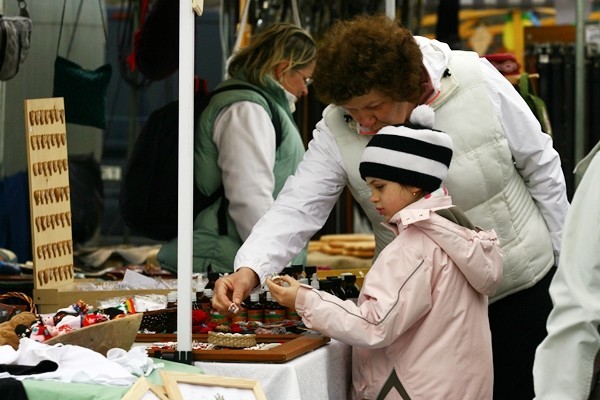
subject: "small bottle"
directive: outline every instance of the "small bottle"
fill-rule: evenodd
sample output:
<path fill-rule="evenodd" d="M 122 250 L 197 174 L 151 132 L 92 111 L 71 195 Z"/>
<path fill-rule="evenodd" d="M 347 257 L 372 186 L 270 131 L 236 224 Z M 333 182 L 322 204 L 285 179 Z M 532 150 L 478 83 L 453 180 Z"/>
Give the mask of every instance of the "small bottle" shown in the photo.
<path fill-rule="evenodd" d="M 309 285 L 309 281 L 308 278 L 304 277 L 302 277 L 298 279 L 298 282 L 301 284 Z"/>
<path fill-rule="evenodd" d="M 208 300 L 201 302 L 202 310 L 206 312 L 210 321 L 217 324 L 227 324 L 230 322 L 227 314 L 223 314 L 214 308 L 212 306 L 212 299 L 213 293 L 212 289 L 207 289 L 205 286 L 204 293 Z"/>
<path fill-rule="evenodd" d="M 267 301 L 266 296 L 268 289 L 267 285 L 266 284 L 262 286 L 259 292 L 259 295 L 260 301 L 263 305 L 263 308 Z"/>
<path fill-rule="evenodd" d="M 297 280 L 299 280 L 305 276 L 304 273 L 304 266 L 301 264 L 294 264 L 290 267 L 292 271 L 292 277 Z"/>
<path fill-rule="evenodd" d="M 286 317 L 286 308 L 273 300 L 270 291 L 266 291 L 266 300 L 264 312 L 264 321 L 267 325 L 280 323 L 284 321 Z"/>
<path fill-rule="evenodd" d="M 208 281 L 207 277 L 203 274 L 202 273 L 198 275 L 196 279 L 196 294 L 197 300 L 199 303 L 200 298 L 202 297 L 205 286 Z"/>
<path fill-rule="evenodd" d="M 223 314 L 217 310 L 211 307 L 210 314 L 210 318 L 211 322 L 218 324 L 228 324 L 230 323 L 230 319 L 227 314 Z"/>
<path fill-rule="evenodd" d="M 204 289 L 209 289 L 214 290 L 215 284 L 215 282 L 219 279 L 220 275 L 218 272 L 208 272 L 207 277 L 208 277 L 208 281 L 205 286 Z"/>
<path fill-rule="evenodd" d="M 317 267 L 315 266 L 305 266 L 304 269 L 304 275 L 309 279 L 309 283 L 310 285 L 313 278 L 313 275 L 316 274 L 317 270 Z"/>
<path fill-rule="evenodd" d="M 316 273 L 313 273 L 312 276 L 310 283 L 311 286 L 315 289 L 320 289 L 320 282 L 318 278 Z"/>
<path fill-rule="evenodd" d="M 333 283 L 329 280 L 325 279 L 319 281 L 319 288 L 320 290 L 331 294 L 335 296 L 336 295 L 334 291 L 333 290 Z"/>
<path fill-rule="evenodd" d="M 200 309 L 205 312 L 208 316 L 210 315 L 210 311 L 212 307 L 212 291 L 211 289 L 207 289 L 205 288 L 198 302 L 199 302 L 199 309 Z"/>
<path fill-rule="evenodd" d="M 199 308 L 199 306 L 197 293 L 194 288 L 191 293 L 191 305 L 192 310 L 200 309 Z"/>
<path fill-rule="evenodd" d="M 264 323 L 264 304 L 260 302 L 259 292 L 253 292 L 250 297 L 250 301 L 247 308 L 247 321 L 249 322 L 254 321 Z"/>
<path fill-rule="evenodd" d="M 286 314 L 285 318 L 288 320 L 297 321 L 301 321 L 301 318 L 294 307 L 286 307 L 285 310 Z"/>
<path fill-rule="evenodd" d="M 177 307 L 178 294 L 177 291 L 172 291 L 167 294 L 167 303 L 166 308 L 172 308 Z"/>
<path fill-rule="evenodd" d="M 247 322 L 248 318 L 248 312 L 247 308 L 243 307 L 240 307 L 238 313 L 234 314 L 230 317 L 232 323 L 234 323 Z M 244 305 L 249 303 L 249 298 L 248 298 L 243 301 Z"/>
<path fill-rule="evenodd" d="M 360 291 L 357 284 L 356 283 L 356 275 L 352 274 L 346 274 L 348 275 L 343 275 L 343 278 L 346 283 L 346 287 L 345 287 L 347 299 L 352 300 L 356 305 Z"/>
<path fill-rule="evenodd" d="M 335 295 L 339 298 L 343 300 L 346 300 L 346 296 L 345 292 L 342 287 L 342 280 L 340 277 L 336 276 L 331 276 L 326 278 L 332 283 L 332 290 Z"/>

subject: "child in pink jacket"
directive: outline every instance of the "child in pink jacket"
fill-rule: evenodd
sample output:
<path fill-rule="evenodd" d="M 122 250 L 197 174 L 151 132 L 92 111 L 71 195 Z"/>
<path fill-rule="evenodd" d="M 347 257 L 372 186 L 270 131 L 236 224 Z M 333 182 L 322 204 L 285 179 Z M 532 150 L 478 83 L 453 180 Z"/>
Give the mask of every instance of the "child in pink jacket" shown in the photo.
<path fill-rule="evenodd" d="M 362 156 L 360 172 L 372 190 L 371 200 L 379 213 L 385 217 L 386 224 L 397 236 L 381 253 L 366 276 L 356 306 L 352 300 L 343 301 L 332 295 L 301 284 L 289 276 L 280 277 L 289 287 L 281 286 L 269 279 L 267 283 L 274 299 L 282 305 L 295 308 L 307 327 L 353 346 L 353 378 L 352 399 L 453 400 L 483 400 L 492 398 L 493 375 L 491 337 L 488 320 L 488 298 L 500 285 L 503 261 L 500 245 L 495 232 L 473 227 L 465 216 L 454 206 L 445 188 L 440 186 L 447 175 L 452 155 L 452 140 L 447 134 L 433 129 L 433 110 L 427 106 L 419 106 L 413 112 L 408 125 L 384 127 L 371 139 Z"/>

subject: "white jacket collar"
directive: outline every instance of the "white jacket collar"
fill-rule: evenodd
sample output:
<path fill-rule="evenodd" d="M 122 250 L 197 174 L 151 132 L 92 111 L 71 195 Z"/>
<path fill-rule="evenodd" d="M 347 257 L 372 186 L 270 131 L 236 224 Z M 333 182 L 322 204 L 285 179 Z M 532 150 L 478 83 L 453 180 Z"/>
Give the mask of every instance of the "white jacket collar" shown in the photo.
<path fill-rule="evenodd" d="M 414 37 L 423 55 L 423 62 L 425 67 L 431 78 L 434 89 L 436 92 L 441 90 L 441 79 L 446 71 L 451 53 L 450 47 L 445 43 L 436 40 L 414 35 Z"/>

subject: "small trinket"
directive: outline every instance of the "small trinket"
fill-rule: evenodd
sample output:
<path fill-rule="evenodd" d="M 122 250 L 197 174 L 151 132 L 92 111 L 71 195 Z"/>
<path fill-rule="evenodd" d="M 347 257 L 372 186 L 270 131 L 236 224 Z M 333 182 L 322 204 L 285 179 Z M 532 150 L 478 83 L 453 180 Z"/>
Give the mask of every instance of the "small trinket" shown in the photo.
<path fill-rule="evenodd" d="M 233 314 L 237 314 L 240 310 L 238 306 L 234 303 L 231 303 L 229 307 L 228 306 L 228 311 Z"/>

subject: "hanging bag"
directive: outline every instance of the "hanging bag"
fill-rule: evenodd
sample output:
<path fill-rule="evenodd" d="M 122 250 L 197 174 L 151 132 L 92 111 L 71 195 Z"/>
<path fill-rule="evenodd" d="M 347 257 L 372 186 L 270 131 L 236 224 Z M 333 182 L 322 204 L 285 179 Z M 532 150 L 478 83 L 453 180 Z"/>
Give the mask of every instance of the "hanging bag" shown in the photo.
<path fill-rule="evenodd" d="M 20 67 L 25 60 L 30 48 L 30 42 L 32 27 L 32 22 L 29 16 L 25 0 L 17 0 L 19 7 L 19 16 L 4 16 L 0 14 L 0 81 L 6 81 L 14 77 L 19 71 Z"/>
<path fill-rule="evenodd" d="M 80 1 L 76 19 L 66 56 L 68 58 L 60 57 L 59 52 L 66 5 L 66 0 L 64 0 L 55 63 L 53 97 L 64 97 L 66 122 L 96 127 L 102 129 L 106 129 L 106 96 L 112 73 L 112 67 L 109 63 L 94 70 L 87 70 L 74 62 L 68 59 L 80 16 L 83 0 Z M 107 31 L 103 16 L 102 21 L 105 35 L 107 39 Z M 101 4 L 99 0 L 100 14 L 103 15 Z"/>

